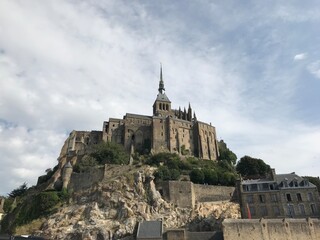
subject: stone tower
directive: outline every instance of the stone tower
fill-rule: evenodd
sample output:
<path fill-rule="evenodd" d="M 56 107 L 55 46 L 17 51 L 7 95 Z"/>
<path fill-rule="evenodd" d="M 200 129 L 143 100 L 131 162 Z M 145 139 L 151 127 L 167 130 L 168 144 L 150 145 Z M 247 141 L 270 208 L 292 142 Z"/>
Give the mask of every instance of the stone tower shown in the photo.
<path fill-rule="evenodd" d="M 165 93 L 162 71 L 162 67 L 161 65 L 160 72 L 160 79 L 159 83 L 158 94 L 156 99 L 153 105 L 153 115 L 156 116 L 166 116 L 170 114 L 171 110 L 171 102 L 168 98 Z"/>
<path fill-rule="evenodd" d="M 63 188 L 67 189 L 68 185 L 70 181 L 73 170 L 71 163 L 68 161 L 63 168 L 62 178 L 63 184 Z"/>

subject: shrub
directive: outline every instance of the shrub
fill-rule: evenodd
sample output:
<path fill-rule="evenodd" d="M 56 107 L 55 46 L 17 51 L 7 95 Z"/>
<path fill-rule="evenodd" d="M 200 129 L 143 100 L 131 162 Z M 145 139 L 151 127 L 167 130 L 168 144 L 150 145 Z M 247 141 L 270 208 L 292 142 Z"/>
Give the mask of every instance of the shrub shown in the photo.
<path fill-rule="evenodd" d="M 155 178 L 163 181 L 170 180 L 178 180 L 180 176 L 180 172 L 176 169 L 170 169 L 166 166 L 160 166 L 156 172 L 155 173 Z"/>
<path fill-rule="evenodd" d="M 197 183 L 201 184 L 204 183 L 204 175 L 203 171 L 202 171 L 198 169 L 195 169 L 191 171 L 189 177 L 190 175 L 190 179 L 193 183 Z"/>
<path fill-rule="evenodd" d="M 129 162 L 129 156 L 125 151 L 124 147 L 121 145 L 111 142 L 103 142 L 101 143 L 93 146 L 90 150 L 90 156 L 94 158 L 100 164 L 107 164 L 105 163 L 112 164 L 128 164 Z"/>
<path fill-rule="evenodd" d="M 86 155 L 78 162 L 77 162 L 73 168 L 73 171 L 76 172 L 80 173 L 81 172 L 85 172 L 89 170 L 91 168 L 100 164 L 98 162 L 94 157 L 87 155 Z"/>

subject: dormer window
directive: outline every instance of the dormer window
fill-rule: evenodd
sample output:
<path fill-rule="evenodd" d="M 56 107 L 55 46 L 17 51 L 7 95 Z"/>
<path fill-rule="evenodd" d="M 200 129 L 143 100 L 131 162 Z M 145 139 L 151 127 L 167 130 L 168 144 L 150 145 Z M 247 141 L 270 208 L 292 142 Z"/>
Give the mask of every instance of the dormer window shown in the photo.
<path fill-rule="evenodd" d="M 283 187 L 287 188 L 288 186 L 288 180 L 286 177 L 282 182 Z"/>

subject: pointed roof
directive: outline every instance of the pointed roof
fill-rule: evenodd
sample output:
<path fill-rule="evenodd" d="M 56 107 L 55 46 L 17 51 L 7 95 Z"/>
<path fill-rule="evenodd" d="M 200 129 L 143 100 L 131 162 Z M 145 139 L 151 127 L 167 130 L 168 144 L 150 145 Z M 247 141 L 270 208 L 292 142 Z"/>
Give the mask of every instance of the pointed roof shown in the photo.
<path fill-rule="evenodd" d="M 64 166 L 64 168 L 72 168 L 72 166 L 69 160 Z"/>
<path fill-rule="evenodd" d="M 163 78 L 162 69 L 162 65 L 160 65 L 160 77 L 159 86 L 158 90 L 159 92 L 157 96 L 156 101 L 162 101 L 171 103 L 171 102 L 167 96 L 166 97 L 165 91 Z"/>
<path fill-rule="evenodd" d="M 164 85 L 162 71 L 162 65 L 160 65 L 160 75 L 159 88 L 158 89 L 159 93 L 163 94 L 165 90 Z"/>

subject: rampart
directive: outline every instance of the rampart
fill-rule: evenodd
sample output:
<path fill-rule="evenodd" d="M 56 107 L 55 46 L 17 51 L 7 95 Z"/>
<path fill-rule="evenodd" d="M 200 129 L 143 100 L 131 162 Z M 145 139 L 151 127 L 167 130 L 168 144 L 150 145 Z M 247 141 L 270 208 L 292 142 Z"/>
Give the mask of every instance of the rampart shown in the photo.
<path fill-rule="evenodd" d="M 175 204 L 176 206 L 181 207 L 189 208 L 193 208 L 195 204 L 195 197 L 192 182 L 188 181 L 166 181 L 162 183 L 162 194 L 164 199 Z"/>
<path fill-rule="evenodd" d="M 208 185 L 194 184 L 189 181 L 166 181 L 161 184 L 163 198 L 168 201 L 173 203 L 179 207 L 188 207 L 193 208 L 196 202 L 208 202 L 223 201 L 227 201 L 231 199 L 235 188 L 233 187 L 220 186 Z"/>
<path fill-rule="evenodd" d="M 196 202 L 206 202 L 223 201 L 230 200 L 232 196 L 235 189 L 234 187 L 220 186 L 213 185 L 209 185 L 193 184 L 194 191 L 195 197 Z"/>
<path fill-rule="evenodd" d="M 101 167 L 103 168 L 94 168 L 90 170 L 90 172 L 81 173 L 77 173 L 73 172 L 71 176 L 70 182 L 68 188 L 74 190 L 72 191 L 77 191 L 92 187 L 94 184 L 99 182 L 103 180 L 104 179 L 105 171 L 105 167 Z"/>
<path fill-rule="evenodd" d="M 223 232 L 224 240 L 254 240 L 258 239 L 269 240 L 320 240 L 320 219 L 315 219 L 308 218 L 306 219 L 225 219 L 222 224 L 223 224 Z"/>

